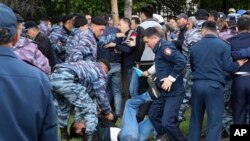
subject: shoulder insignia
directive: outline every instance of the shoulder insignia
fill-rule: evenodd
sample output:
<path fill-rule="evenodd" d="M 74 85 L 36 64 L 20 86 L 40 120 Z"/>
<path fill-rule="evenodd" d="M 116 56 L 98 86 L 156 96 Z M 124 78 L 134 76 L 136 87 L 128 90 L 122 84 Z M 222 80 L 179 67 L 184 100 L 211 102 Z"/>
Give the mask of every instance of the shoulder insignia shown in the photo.
<path fill-rule="evenodd" d="M 168 47 L 164 50 L 164 54 L 168 56 L 170 56 L 172 53 L 172 49 L 169 47 Z"/>

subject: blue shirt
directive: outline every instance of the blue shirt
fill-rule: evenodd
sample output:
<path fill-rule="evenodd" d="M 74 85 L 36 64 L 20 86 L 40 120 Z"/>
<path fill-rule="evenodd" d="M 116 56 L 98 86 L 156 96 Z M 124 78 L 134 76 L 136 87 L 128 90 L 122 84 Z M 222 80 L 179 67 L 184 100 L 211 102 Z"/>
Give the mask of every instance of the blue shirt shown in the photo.
<path fill-rule="evenodd" d="M 58 141 L 57 128 L 57 121 L 55 108 L 53 104 L 51 91 L 48 79 L 43 73 L 36 68 L 28 64 L 17 58 L 17 57 L 13 52 L 11 48 L 3 47 L 1 45 L 0 50 L 0 91 L 0 104 L 1 102 L 0 110 L 1 114 L 0 119 L 0 140 L 3 141 L 52 141 Z"/>
<path fill-rule="evenodd" d="M 232 61 L 231 52 L 231 46 L 216 36 L 214 35 L 207 35 L 204 37 L 191 48 L 191 59 L 190 57 L 191 63 L 191 67 L 193 71 L 193 80 L 210 80 L 217 81 L 223 84 L 225 83 L 225 72 L 232 73 L 236 72 L 239 68 L 239 64 Z"/>
<path fill-rule="evenodd" d="M 113 28 L 109 27 L 106 27 L 103 34 L 99 39 L 98 43 L 97 56 L 97 60 L 100 59 L 107 59 L 109 61 L 113 63 L 117 63 L 121 61 L 121 56 L 120 52 L 118 52 L 114 49 L 116 48 L 104 48 L 105 45 L 111 42 L 114 42 L 116 38 L 116 33 L 118 33 L 118 29 Z"/>
<path fill-rule="evenodd" d="M 176 78 L 176 80 L 172 85 L 171 90 L 170 92 L 180 88 L 183 88 L 183 77 L 182 72 L 184 69 L 186 65 L 186 60 L 185 58 L 175 46 L 174 44 L 163 39 L 161 39 L 156 45 L 153 49 L 153 50 L 155 53 L 155 57 L 156 77 L 156 83 L 159 88 L 161 88 L 162 82 L 160 82 L 160 80 L 167 77 L 171 75 L 172 77 Z M 168 93 L 166 91 L 162 90 L 164 93 Z"/>

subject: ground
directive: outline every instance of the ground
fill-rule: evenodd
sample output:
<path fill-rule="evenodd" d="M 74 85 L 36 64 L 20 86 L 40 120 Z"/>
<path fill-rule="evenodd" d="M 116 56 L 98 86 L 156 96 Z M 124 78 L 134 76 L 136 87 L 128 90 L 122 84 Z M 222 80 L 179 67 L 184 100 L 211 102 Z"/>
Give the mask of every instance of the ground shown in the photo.
<path fill-rule="evenodd" d="M 185 112 L 185 116 L 186 120 L 181 123 L 180 126 L 181 129 L 184 135 L 187 136 L 188 134 L 189 121 L 190 119 L 191 109 L 188 109 L 186 113 Z M 207 120 L 206 116 L 205 116 L 203 124 L 203 128 L 202 133 L 201 141 L 205 141 L 205 136 L 206 122 L 206 118 Z M 119 128 L 121 124 L 121 119 L 118 119 L 118 120 L 116 124 Z M 229 138 L 224 138 L 220 141 L 229 141 Z M 81 139 L 71 139 L 71 141 L 81 141 Z M 70 122 L 74 121 L 73 120 L 72 116 L 70 119 Z M 153 141 L 153 138 L 151 137 L 150 141 Z"/>

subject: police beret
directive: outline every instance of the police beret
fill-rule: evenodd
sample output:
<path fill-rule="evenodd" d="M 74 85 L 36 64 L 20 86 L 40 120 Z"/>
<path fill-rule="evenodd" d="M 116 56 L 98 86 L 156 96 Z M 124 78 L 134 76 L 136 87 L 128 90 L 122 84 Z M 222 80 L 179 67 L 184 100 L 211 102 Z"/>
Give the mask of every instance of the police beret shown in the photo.
<path fill-rule="evenodd" d="M 198 9 L 195 13 L 194 15 L 197 19 L 202 18 L 207 18 L 209 16 L 209 12 L 208 14 L 207 10 L 203 9 Z"/>
<path fill-rule="evenodd" d="M 17 23 L 21 23 L 24 22 L 23 16 L 22 18 L 20 15 L 21 14 L 15 13 L 16 19 L 17 19 Z"/>
<path fill-rule="evenodd" d="M 76 16 L 74 24 L 75 27 L 78 27 L 86 25 L 88 22 L 85 16 L 83 14 L 81 15 Z"/>
<path fill-rule="evenodd" d="M 69 20 L 73 19 L 74 15 L 67 14 L 69 15 L 64 15 L 62 18 L 62 22 L 65 22 Z"/>
<path fill-rule="evenodd" d="M 4 38 L 13 36 L 16 33 L 17 29 L 17 20 L 15 15 L 11 8 L 10 8 L 7 6 L 1 3 L 0 4 L 0 38 Z"/>
<path fill-rule="evenodd" d="M 26 30 L 30 28 L 36 27 L 37 29 L 37 24 L 33 21 L 27 21 L 27 23 L 26 21 L 24 25 L 25 29 Z"/>
<path fill-rule="evenodd" d="M 102 16 L 99 16 L 92 18 L 91 22 L 94 24 L 99 25 L 106 25 L 107 24 L 107 20 L 105 20 Z"/>

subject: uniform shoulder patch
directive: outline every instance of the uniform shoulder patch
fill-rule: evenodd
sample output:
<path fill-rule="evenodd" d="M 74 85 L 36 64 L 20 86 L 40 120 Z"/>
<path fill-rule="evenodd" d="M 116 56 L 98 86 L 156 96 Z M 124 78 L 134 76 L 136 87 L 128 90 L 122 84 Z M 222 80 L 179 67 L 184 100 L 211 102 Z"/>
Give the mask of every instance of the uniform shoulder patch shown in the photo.
<path fill-rule="evenodd" d="M 166 47 L 164 51 L 164 53 L 165 55 L 170 56 L 172 53 L 172 49 L 170 47 Z"/>

